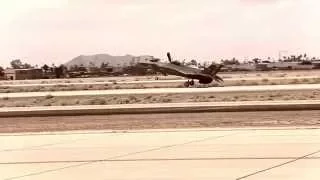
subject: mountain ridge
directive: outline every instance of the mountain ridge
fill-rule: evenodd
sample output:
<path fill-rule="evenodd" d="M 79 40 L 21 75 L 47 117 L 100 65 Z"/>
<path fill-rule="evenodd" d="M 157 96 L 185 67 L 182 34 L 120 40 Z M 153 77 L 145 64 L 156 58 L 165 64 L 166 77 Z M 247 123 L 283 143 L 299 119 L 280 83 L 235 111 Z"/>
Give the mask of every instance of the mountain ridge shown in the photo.
<path fill-rule="evenodd" d="M 127 54 L 123 56 L 113 56 L 109 54 L 105 53 L 104 54 L 84 55 L 80 55 L 65 63 L 64 65 L 67 67 L 75 66 L 75 65 L 79 66 L 84 65 L 82 66 L 88 67 L 91 65 L 93 65 L 97 67 L 100 67 L 102 63 L 108 63 L 109 66 L 125 66 L 130 64 L 137 56 L 132 56 L 134 55 Z"/>

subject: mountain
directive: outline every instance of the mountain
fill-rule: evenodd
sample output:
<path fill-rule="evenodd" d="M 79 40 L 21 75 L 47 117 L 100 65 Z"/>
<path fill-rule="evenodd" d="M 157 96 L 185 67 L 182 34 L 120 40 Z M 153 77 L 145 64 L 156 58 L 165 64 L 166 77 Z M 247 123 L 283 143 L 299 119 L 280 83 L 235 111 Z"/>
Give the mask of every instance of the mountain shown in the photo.
<path fill-rule="evenodd" d="M 80 66 L 81 65 L 88 67 L 90 64 L 91 63 L 95 65 L 96 67 L 100 67 L 102 63 L 108 63 L 108 66 L 115 66 L 113 67 L 120 66 L 129 65 L 131 61 L 136 57 L 131 55 L 119 56 L 112 56 L 108 54 L 98 54 L 96 55 L 92 55 L 84 56 L 86 55 L 81 55 L 64 64 L 65 66 L 70 67 L 76 65 Z"/>

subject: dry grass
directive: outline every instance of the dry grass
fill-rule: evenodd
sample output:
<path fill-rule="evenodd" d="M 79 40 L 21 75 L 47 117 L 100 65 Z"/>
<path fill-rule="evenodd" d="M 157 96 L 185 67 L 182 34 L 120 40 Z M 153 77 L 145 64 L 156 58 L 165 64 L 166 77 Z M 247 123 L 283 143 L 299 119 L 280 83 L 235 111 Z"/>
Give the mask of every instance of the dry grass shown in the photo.
<path fill-rule="evenodd" d="M 12 107 L 49 106 L 58 106 L 81 105 L 96 105 L 127 104 L 131 104 L 168 103 L 173 103 L 196 102 L 215 102 L 242 101 L 256 101 L 279 100 L 297 100 L 320 99 L 320 90 L 313 90 L 295 91 L 281 91 L 249 92 L 227 92 L 215 94 L 209 93 L 199 93 L 177 94 L 156 94 L 158 95 L 150 94 L 128 95 L 111 95 L 82 96 L 60 97 L 56 96 L 48 95 L 44 97 L 22 98 L 4 98 L 0 99 L 0 107 Z"/>
<path fill-rule="evenodd" d="M 291 80 L 289 84 L 299 84 L 299 80 L 298 79 L 295 79 Z"/>

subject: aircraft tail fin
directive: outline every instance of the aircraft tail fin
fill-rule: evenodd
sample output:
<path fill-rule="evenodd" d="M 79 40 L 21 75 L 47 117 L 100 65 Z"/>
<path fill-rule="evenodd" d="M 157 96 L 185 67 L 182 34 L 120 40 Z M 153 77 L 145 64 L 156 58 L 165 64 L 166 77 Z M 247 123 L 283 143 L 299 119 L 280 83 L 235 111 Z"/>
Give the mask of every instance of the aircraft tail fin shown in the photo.
<path fill-rule="evenodd" d="M 207 71 L 210 75 L 214 76 L 220 71 L 223 66 L 224 65 L 219 65 L 213 64 L 208 67 L 208 71 Z"/>
<path fill-rule="evenodd" d="M 221 69 L 221 68 L 224 66 L 220 64 L 220 65 L 213 64 L 209 66 L 207 72 L 209 74 L 215 79 L 215 81 L 219 82 L 223 82 L 223 79 L 221 77 L 217 76 L 217 74 Z"/>
<path fill-rule="evenodd" d="M 172 60 L 170 52 L 167 52 L 167 56 L 170 63 L 172 62 Z"/>

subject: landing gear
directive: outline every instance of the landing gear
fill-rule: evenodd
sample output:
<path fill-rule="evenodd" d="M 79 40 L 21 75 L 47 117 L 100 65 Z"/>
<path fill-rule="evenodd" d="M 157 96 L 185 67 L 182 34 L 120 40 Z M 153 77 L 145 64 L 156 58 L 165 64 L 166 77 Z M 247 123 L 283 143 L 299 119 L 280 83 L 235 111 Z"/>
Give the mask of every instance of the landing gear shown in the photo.
<path fill-rule="evenodd" d="M 185 82 L 184 85 L 185 87 L 189 87 L 190 83 L 189 84 L 189 80 Z"/>
<path fill-rule="evenodd" d="M 189 81 L 189 80 L 185 82 L 184 85 L 186 87 L 193 86 L 195 84 L 194 81 L 194 80 Z"/>
<path fill-rule="evenodd" d="M 195 84 L 193 79 L 189 82 L 192 87 L 194 84 Z"/>

